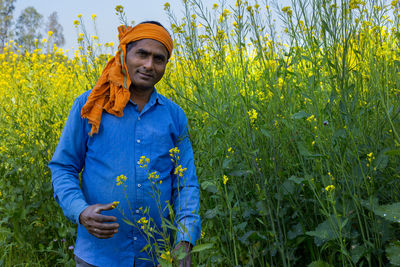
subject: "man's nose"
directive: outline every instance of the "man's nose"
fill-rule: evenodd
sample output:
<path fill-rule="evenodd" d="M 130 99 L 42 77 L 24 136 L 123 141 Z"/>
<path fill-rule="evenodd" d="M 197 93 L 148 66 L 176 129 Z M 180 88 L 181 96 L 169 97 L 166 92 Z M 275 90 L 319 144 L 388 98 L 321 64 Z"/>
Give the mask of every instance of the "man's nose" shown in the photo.
<path fill-rule="evenodd" d="M 144 63 L 144 67 L 147 69 L 145 70 L 152 70 L 153 66 L 153 59 L 152 57 L 148 57 L 148 59 L 147 57 Z"/>

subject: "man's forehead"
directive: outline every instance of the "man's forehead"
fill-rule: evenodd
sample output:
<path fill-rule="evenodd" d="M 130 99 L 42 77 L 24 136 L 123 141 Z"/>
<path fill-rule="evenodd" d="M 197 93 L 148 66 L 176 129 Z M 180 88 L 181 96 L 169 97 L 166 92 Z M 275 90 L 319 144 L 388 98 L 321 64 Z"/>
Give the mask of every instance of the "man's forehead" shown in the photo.
<path fill-rule="evenodd" d="M 137 50 L 139 49 L 150 52 L 150 51 L 155 52 L 157 52 L 152 50 L 158 50 L 158 53 L 162 51 L 166 56 L 168 55 L 168 51 L 166 47 L 160 42 L 156 40 L 145 38 L 147 39 L 143 39 L 136 41 L 135 40 L 134 46 L 136 49 Z"/>

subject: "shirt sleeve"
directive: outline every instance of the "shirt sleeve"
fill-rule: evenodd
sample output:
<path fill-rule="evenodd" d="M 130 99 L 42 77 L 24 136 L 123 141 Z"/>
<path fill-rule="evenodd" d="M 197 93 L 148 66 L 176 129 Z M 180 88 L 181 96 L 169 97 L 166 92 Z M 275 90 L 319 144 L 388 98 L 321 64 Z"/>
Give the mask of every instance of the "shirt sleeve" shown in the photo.
<path fill-rule="evenodd" d="M 55 199 L 62 209 L 66 217 L 73 222 L 79 224 L 79 216 L 81 212 L 89 206 L 86 201 L 80 186 L 79 174 L 83 168 L 86 150 L 86 143 L 88 136 L 87 132 L 85 135 L 85 127 L 86 121 L 80 117 L 80 113 L 81 107 L 80 98 L 77 98 L 72 107 L 58 144 L 49 165 L 52 175 L 52 183 Z"/>
<path fill-rule="evenodd" d="M 176 145 L 179 150 L 179 160 L 176 167 L 180 165 L 185 170 L 182 177 L 178 175 L 173 175 L 173 185 L 172 192 L 176 224 L 178 229 L 177 234 L 177 244 L 181 241 L 186 241 L 194 245 L 196 240 L 200 238 L 201 224 L 199 213 L 199 188 L 194 161 L 192 148 L 188 133 L 188 124 L 186 116 L 182 110 L 179 116 L 180 135 Z"/>

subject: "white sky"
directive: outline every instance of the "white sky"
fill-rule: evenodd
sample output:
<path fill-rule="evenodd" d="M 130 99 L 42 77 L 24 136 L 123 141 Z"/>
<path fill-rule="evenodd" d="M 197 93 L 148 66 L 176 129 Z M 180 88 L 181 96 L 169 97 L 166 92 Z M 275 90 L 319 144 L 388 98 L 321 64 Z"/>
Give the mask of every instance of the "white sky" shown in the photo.
<path fill-rule="evenodd" d="M 129 22 L 133 20 L 137 23 L 147 20 L 156 20 L 160 22 L 169 30 L 169 21 L 166 13 L 164 10 L 164 4 L 168 1 L 173 12 L 178 18 L 182 17 L 183 11 L 182 0 L 70 0 L 66 1 L 54 0 L 16 0 L 14 15 L 14 21 L 17 19 L 23 9 L 29 6 L 35 7 L 38 12 L 43 15 L 43 22 L 46 23 L 48 17 L 52 12 L 57 11 L 59 23 L 63 26 L 63 33 L 66 41 L 63 48 L 71 50 L 78 47 L 77 42 L 77 31 L 72 22 L 77 19 L 77 15 L 81 13 L 89 34 L 94 35 L 93 25 L 91 17 L 93 13 L 97 15 L 97 20 L 96 20 L 99 38 L 101 43 L 111 42 L 112 41 L 117 44 L 117 28 L 120 24 L 119 18 L 115 13 L 115 5 L 123 5 Z M 219 3 L 221 0 L 198 0 L 211 9 L 212 3 Z M 276 1 L 280 4 L 289 4 L 291 0 L 268 0 L 271 1 Z M 235 0 L 225 0 L 227 5 L 234 5 Z M 259 0 L 260 4 L 265 1 Z"/>
<path fill-rule="evenodd" d="M 137 23 L 146 20 L 156 20 L 160 22 L 168 28 L 169 24 L 168 18 L 164 9 L 164 4 L 167 0 L 83 0 L 70 0 L 66 1 L 48 0 L 17 0 L 14 12 L 14 20 L 16 20 L 23 9 L 29 6 L 35 7 L 38 12 L 43 15 L 44 19 L 43 21 L 46 22 L 48 17 L 52 12 L 57 11 L 59 22 L 63 27 L 63 31 L 66 42 L 63 48 L 68 49 L 77 48 L 77 34 L 73 22 L 77 17 L 81 13 L 89 33 L 94 34 L 91 18 L 92 13 L 97 15 L 97 25 L 100 41 L 103 43 L 112 41 L 117 42 L 117 28 L 120 24 L 119 18 L 115 13 L 115 6 L 120 5 L 124 6 L 129 22 L 133 20 Z M 180 0 L 173 0 L 169 2 L 174 13 L 180 16 L 182 7 Z M 211 2 L 211 0 L 206 0 L 205 2 Z"/>

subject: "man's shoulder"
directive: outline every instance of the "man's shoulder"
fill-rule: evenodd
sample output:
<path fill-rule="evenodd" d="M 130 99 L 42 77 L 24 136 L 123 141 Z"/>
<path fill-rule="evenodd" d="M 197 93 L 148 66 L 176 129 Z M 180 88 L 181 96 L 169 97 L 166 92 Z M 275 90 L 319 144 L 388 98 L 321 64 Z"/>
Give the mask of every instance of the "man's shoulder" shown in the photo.
<path fill-rule="evenodd" d="M 76 99 L 78 101 L 82 101 L 86 102 L 92 90 L 91 88 L 90 90 L 88 90 L 79 95 Z"/>
<path fill-rule="evenodd" d="M 184 113 L 183 109 L 176 103 L 174 101 L 167 97 L 159 93 L 158 92 L 158 96 L 161 101 L 161 103 L 163 103 L 170 109 L 176 112 L 183 113 Z"/>
<path fill-rule="evenodd" d="M 75 98 L 75 105 L 79 105 L 81 107 L 85 104 L 90 94 L 91 90 L 92 89 L 88 90 L 84 92 Z"/>

